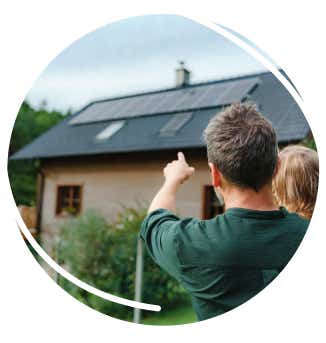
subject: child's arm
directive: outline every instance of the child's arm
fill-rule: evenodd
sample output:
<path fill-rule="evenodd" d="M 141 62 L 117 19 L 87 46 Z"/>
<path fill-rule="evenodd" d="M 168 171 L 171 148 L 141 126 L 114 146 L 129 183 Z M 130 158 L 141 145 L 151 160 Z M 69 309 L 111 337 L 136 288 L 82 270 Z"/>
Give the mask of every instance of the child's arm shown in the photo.
<path fill-rule="evenodd" d="M 165 182 L 162 187 L 156 195 L 153 200 L 148 210 L 148 214 L 149 213 L 161 208 L 169 210 L 172 212 L 176 211 L 175 205 L 176 197 L 176 193 L 180 185 L 194 174 L 195 169 L 188 165 L 182 152 L 178 152 L 178 160 L 175 160 L 168 164 L 164 169 Z"/>

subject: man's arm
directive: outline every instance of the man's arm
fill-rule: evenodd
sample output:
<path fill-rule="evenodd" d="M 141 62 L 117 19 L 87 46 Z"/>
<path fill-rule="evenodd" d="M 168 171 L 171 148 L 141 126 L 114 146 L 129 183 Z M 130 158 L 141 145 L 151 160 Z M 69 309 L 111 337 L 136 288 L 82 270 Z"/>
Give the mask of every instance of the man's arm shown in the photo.
<path fill-rule="evenodd" d="M 148 214 L 142 224 L 140 234 L 144 241 L 148 251 L 153 260 L 169 273 L 178 279 L 179 275 L 180 262 L 177 253 L 177 244 L 176 244 L 178 233 L 181 229 L 188 225 L 191 220 L 190 218 L 182 220 L 174 214 L 175 212 L 176 193 L 181 184 L 194 174 L 194 168 L 190 167 L 185 160 L 183 153 L 178 152 L 178 159 L 167 164 L 164 170 L 165 181 L 162 187 L 154 198 L 148 210 Z"/>
<path fill-rule="evenodd" d="M 176 195 L 177 191 L 182 183 L 191 177 L 194 173 L 195 169 L 189 166 L 185 159 L 183 152 L 178 152 L 178 160 L 175 160 L 170 163 L 168 163 L 164 169 L 164 173 L 165 181 L 163 185 L 159 191 L 154 198 L 148 210 L 148 214 L 160 208 L 166 209 L 172 212 L 176 212 Z"/>

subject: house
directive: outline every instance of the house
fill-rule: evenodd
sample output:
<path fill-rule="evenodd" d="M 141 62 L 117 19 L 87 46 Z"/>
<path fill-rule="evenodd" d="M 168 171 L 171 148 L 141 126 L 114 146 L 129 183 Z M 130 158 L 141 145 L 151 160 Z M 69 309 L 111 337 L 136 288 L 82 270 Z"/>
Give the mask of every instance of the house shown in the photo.
<path fill-rule="evenodd" d="M 138 203 L 148 204 L 162 183 L 162 170 L 167 162 L 176 158 L 177 151 L 182 150 L 191 164 L 196 168 L 195 176 L 180 190 L 178 203 L 180 215 L 210 218 L 221 210 L 221 201 L 217 199 L 211 186 L 205 147 L 202 134 L 210 118 L 226 106 L 234 102 L 245 101 L 255 102 L 264 115 L 271 121 L 277 132 L 279 144 L 283 145 L 300 141 L 310 135 L 310 128 L 303 114 L 292 97 L 272 73 L 266 72 L 196 84 L 190 84 L 190 72 L 181 64 L 176 73 L 176 86 L 172 88 L 96 101 L 92 102 L 73 115 L 64 120 L 11 157 L 13 159 L 40 159 L 38 187 L 37 226 L 45 246 L 49 246 L 66 214 L 78 214 L 90 208 L 95 209 L 109 219 L 121 209 L 121 205 L 134 206 Z"/>

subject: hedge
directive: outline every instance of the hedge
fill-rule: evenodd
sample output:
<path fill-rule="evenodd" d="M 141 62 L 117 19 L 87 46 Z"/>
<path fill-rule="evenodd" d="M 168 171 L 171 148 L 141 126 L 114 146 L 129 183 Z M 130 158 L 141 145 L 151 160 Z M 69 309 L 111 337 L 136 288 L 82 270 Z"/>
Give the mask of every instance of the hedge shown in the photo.
<path fill-rule="evenodd" d="M 136 252 L 137 237 L 141 223 L 145 216 L 145 210 L 141 208 L 123 208 L 114 222 L 108 222 L 100 215 L 96 211 L 90 210 L 78 217 L 67 220 L 61 227 L 57 250 L 59 262 L 76 277 L 104 291 L 130 299 L 134 298 Z M 177 281 L 171 277 L 154 263 L 150 257 L 145 253 L 144 260 L 143 301 L 161 305 L 163 309 L 170 309 L 189 301 L 189 297 Z M 132 310 L 124 306 L 115 304 L 88 293 L 61 278 L 60 284 L 64 289 L 76 298 L 91 307 L 106 314 L 123 319 L 131 319 Z"/>

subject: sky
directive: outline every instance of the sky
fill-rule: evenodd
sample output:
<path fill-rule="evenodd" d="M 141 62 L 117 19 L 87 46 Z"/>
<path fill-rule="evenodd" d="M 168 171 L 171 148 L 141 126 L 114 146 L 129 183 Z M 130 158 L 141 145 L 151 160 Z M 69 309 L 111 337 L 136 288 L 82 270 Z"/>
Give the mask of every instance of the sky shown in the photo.
<path fill-rule="evenodd" d="M 112 23 L 93 31 L 72 44 L 61 52 L 48 66 L 36 80 L 26 97 L 27 101 L 37 108 L 45 101 L 47 110 L 58 110 L 64 112 L 68 110 L 77 111 L 91 101 L 106 98 L 165 88 L 174 87 L 175 83 L 175 70 L 180 60 L 184 61 L 186 66 L 191 72 L 191 83 L 207 81 L 265 70 L 265 67 L 243 50 L 219 34 L 189 19 L 174 15 L 152 15 L 131 18 Z"/>

